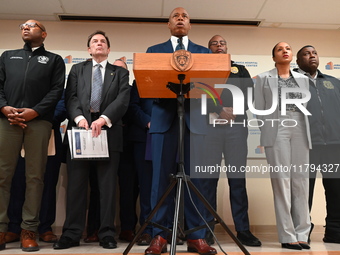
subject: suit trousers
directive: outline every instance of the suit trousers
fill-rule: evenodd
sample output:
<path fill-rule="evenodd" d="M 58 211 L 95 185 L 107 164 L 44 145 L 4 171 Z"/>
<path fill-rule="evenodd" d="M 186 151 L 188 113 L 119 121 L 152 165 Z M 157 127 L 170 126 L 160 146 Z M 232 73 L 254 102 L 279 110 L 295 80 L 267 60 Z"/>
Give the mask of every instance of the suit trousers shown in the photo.
<path fill-rule="evenodd" d="M 146 142 L 134 142 L 134 153 L 133 151 L 134 157 L 135 165 L 138 176 L 139 189 L 140 195 L 139 199 L 140 201 L 140 212 L 139 221 L 140 225 L 143 225 L 146 219 L 149 215 L 151 211 L 151 206 L 150 202 L 152 182 L 152 164 L 151 160 L 146 160 Z M 144 231 L 144 233 L 152 234 L 152 229 L 149 224 Z"/>
<path fill-rule="evenodd" d="M 232 127 L 229 125 L 222 125 L 214 127 L 211 124 L 206 140 L 206 166 L 210 167 L 221 166 L 222 154 L 223 154 L 226 166 L 230 165 L 236 168 L 236 172 L 231 171 L 226 173 L 228 179 L 231 209 L 236 231 L 244 231 L 249 230 L 248 205 L 248 200 L 246 188 L 245 172 L 240 171 L 241 166 L 246 166 L 247 158 L 247 146 L 248 128 L 241 125 L 235 125 Z M 216 211 L 216 200 L 217 186 L 220 175 L 219 171 L 214 173 L 207 173 L 206 177 L 203 183 L 203 192 L 206 198 Z M 206 220 L 209 222 L 214 219 L 213 215 L 207 210 L 206 215 Z"/>
<path fill-rule="evenodd" d="M 88 160 L 71 160 L 69 151 L 68 150 L 67 161 L 68 184 L 67 192 L 66 217 L 63 228 L 63 236 L 71 237 L 70 238 L 75 241 L 79 241 L 81 239 L 85 226 L 87 206 L 88 187 L 89 179 L 89 173 L 93 168 L 92 164 L 95 164 L 95 170 L 97 175 L 99 191 L 100 211 L 100 225 L 98 233 L 98 237 L 101 239 L 107 236 L 114 236 L 115 232 L 115 227 L 114 223 L 116 207 L 116 193 L 117 171 L 119 162 L 120 152 L 116 152 L 110 151 L 110 155 L 109 160 L 95 160 L 91 161 L 92 165 Z"/>
<path fill-rule="evenodd" d="M 139 192 L 137 172 L 135 167 L 136 165 L 134 161 L 133 152 L 134 145 L 133 142 L 124 141 L 123 151 L 120 156 L 120 161 L 118 173 L 119 181 L 120 211 L 119 216 L 120 214 L 121 231 L 134 231 L 137 223 L 138 219 L 136 212 L 136 205 Z"/>
<path fill-rule="evenodd" d="M 46 167 L 48 142 L 50 137 L 52 127 L 52 123 L 44 120 L 32 120 L 27 123 L 27 127 L 23 129 L 17 125 L 11 126 L 6 118 L 0 118 L 0 202 L 0 232 L 6 232 L 8 227 L 9 220 L 7 215 L 7 211 L 10 198 L 10 193 L 12 178 L 14 174 L 22 146 L 23 145 L 25 149 L 26 169 L 25 167 L 26 183 L 26 190 L 25 201 L 22 208 L 22 219 L 21 228 L 30 231 L 37 231 L 39 223 L 39 214 L 44 184 L 44 175 Z"/>
<path fill-rule="evenodd" d="M 325 192 L 326 206 L 326 221 L 325 236 L 336 240 L 340 240 L 340 175 L 340 165 L 339 167 L 340 161 L 339 157 L 340 155 L 340 145 L 336 144 L 332 145 L 313 145 L 313 149 L 310 152 L 310 163 L 313 168 L 310 169 L 309 204 L 311 211 L 312 205 L 315 182 L 316 175 L 319 168 L 322 175 L 322 181 L 324 188 Z"/>
<path fill-rule="evenodd" d="M 98 232 L 100 225 L 100 206 L 98 180 L 97 175 L 96 166 L 95 162 L 89 162 L 91 166 L 91 168 L 89 171 L 89 185 L 90 189 L 88 210 L 87 221 L 87 236 L 90 236 Z"/>
<path fill-rule="evenodd" d="M 170 183 L 170 174 L 176 174 L 178 170 L 177 159 L 178 161 L 178 120 L 172 123 L 170 130 L 165 133 L 156 133 L 152 134 L 152 148 L 153 170 L 151 200 L 151 205 L 153 209 L 161 197 L 165 193 L 166 189 Z M 205 136 L 191 133 L 187 127 L 185 127 L 184 150 L 185 166 L 184 166 L 186 175 L 190 173 L 190 167 L 194 167 L 197 162 L 204 157 L 202 145 L 204 145 Z M 186 226 L 190 229 L 203 225 L 205 225 L 198 212 L 204 212 L 204 205 L 192 191 L 191 193 L 191 197 L 196 207 L 196 209 L 192 203 L 186 187 L 184 187 L 184 215 Z M 173 224 L 174 208 L 174 200 L 175 190 L 174 188 L 157 212 L 152 220 L 161 225 L 171 229 Z M 205 237 L 206 229 L 201 229 L 188 235 L 188 239 L 200 239 Z M 168 237 L 166 233 L 159 228 L 153 227 L 153 236 L 160 235 L 164 238 Z M 192 182 L 202 194 L 202 182 L 205 180 L 197 179 L 191 179 Z"/>
<path fill-rule="evenodd" d="M 274 146 L 265 148 L 266 155 L 268 164 L 271 169 L 270 173 L 273 192 L 279 243 L 288 243 L 300 241 L 307 241 L 310 228 L 310 221 L 308 205 L 309 179 L 309 171 L 305 167 L 309 162 L 309 149 L 306 132 L 306 128 L 303 114 L 299 112 L 287 112 L 287 116 L 280 116 L 280 124 L 283 120 L 292 119 L 298 124 L 294 127 L 286 127 L 295 125 L 293 121 L 285 121 L 285 126 L 279 125 L 276 140 Z"/>
<path fill-rule="evenodd" d="M 139 197 L 140 206 L 139 223 L 141 227 L 151 212 L 151 206 L 150 201 L 152 182 L 152 164 L 151 160 L 145 160 L 146 152 L 146 142 L 130 141 L 124 141 L 124 151 L 121 155 L 120 164 L 120 168 L 118 172 L 120 189 L 120 214 L 121 230 L 135 230 L 138 219 L 136 212 L 137 206 L 136 206 L 138 195 Z M 152 228 L 149 224 L 143 232 L 152 235 Z"/>

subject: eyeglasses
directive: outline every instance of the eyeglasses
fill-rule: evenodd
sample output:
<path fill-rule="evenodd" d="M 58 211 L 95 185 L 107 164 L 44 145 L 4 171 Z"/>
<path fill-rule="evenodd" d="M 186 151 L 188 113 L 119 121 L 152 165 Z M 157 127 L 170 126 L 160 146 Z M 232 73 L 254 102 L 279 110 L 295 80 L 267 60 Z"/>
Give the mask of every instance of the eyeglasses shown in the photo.
<path fill-rule="evenodd" d="M 226 45 L 226 41 L 222 40 L 220 41 L 212 41 L 211 40 L 210 45 L 217 46 L 218 44 L 222 45 Z"/>
<path fill-rule="evenodd" d="M 26 26 L 30 28 L 38 27 L 43 31 L 45 32 L 45 29 L 44 29 L 36 23 L 34 22 L 32 23 L 26 23 L 19 25 L 20 30 L 23 30 Z"/>

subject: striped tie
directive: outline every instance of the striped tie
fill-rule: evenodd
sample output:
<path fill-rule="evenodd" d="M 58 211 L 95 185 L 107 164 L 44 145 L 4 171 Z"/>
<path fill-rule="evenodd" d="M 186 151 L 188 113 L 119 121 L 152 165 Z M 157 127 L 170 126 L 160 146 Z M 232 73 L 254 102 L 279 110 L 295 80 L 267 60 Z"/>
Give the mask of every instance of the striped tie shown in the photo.
<path fill-rule="evenodd" d="M 100 69 L 102 65 L 98 64 L 96 66 L 95 64 L 95 69 L 93 73 L 92 87 L 90 105 L 91 107 L 94 112 L 99 112 L 100 110 L 101 97 L 102 87 L 102 74 Z"/>

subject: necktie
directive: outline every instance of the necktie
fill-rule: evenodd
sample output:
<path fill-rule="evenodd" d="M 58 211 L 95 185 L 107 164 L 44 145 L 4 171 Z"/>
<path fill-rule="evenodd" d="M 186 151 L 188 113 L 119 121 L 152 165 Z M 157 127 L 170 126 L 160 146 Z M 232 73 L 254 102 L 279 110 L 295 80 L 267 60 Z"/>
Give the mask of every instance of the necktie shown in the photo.
<path fill-rule="evenodd" d="M 182 38 L 178 38 L 177 41 L 178 43 L 176 47 L 175 51 L 182 49 L 185 49 L 182 41 Z"/>
<path fill-rule="evenodd" d="M 102 74 L 100 69 L 102 65 L 98 64 L 96 66 L 95 64 L 95 69 L 93 73 L 92 87 L 90 105 L 91 107 L 94 112 L 99 112 L 100 108 L 101 99 L 102 85 Z"/>

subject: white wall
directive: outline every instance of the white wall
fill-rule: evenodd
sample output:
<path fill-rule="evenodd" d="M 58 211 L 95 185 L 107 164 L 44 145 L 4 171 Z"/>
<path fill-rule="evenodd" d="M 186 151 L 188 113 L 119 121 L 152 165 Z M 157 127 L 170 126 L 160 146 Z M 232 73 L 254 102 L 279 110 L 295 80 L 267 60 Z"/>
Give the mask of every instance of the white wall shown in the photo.
<path fill-rule="evenodd" d="M 206 46 L 209 39 L 216 34 L 222 35 L 228 42 L 228 53 L 236 55 L 270 55 L 272 47 L 279 41 L 289 42 L 295 52 L 301 47 L 307 44 L 314 45 L 322 57 L 340 57 L 340 30 L 310 30 L 243 27 L 235 26 L 211 25 L 198 25 L 194 24 L 190 32 L 190 39 L 199 44 Z M 86 51 L 87 36 L 96 30 L 104 30 L 111 39 L 111 51 L 118 52 L 144 52 L 148 46 L 168 40 L 170 34 L 166 24 L 159 23 L 155 24 L 140 23 L 98 22 L 55 22 L 48 21 L 44 22 L 48 35 L 45 45 L 48 50 L 67 51 Z M 249 213 L 251 225 L 275 225 L 275 217 L 273 207 L 273 200 L 270 182 L 270 178 L 254 179 L 248 178 L 247 183 L 249 202 Z M 21 48 L 23 43 L 18 25 L 26 21 L 20 20 L 1 20 L 1 32 L 0 49 L 8 49 Z M 221 178 L 219 182 L 218 196 L 218 212 L 228 224 L 232 224 L 230 211 L 227 179 Z M 317 179 L 314 203 L 315 207 L 312 213 L 313 222 L 317 225 L 324 225 L 325 211 L 324 193 L 320 179 Z M 64 219 L 64 214 L 66 179 L 65 167 L 63 164 L 58 187 L 58 208 L 56 225 L 61 226 Z M 267 164 L 264 159 L 252 159 L 247 162 L 253 165 Z"/>

